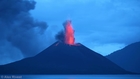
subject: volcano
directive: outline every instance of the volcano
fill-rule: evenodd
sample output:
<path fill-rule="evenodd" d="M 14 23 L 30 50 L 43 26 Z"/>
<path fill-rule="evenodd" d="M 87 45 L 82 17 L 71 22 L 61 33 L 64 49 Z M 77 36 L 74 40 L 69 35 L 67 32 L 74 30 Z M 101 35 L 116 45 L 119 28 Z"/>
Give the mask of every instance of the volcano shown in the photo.
<path fill-rule="evenodd" d="M 80 43 L 75 45 L 70 45 L 60 42 L 56 42 L 50 46 L 35 56 L 33 57 L 26 58 L 22 60 L 11 63 L 5 65 L 1 65 L 0 68 L 0 74 L 128 74 L 130 73 L 126 71 L 115 64 L 106 58 L 99 54 L 93 51 L 81 44 Z"/>
<path fill-rule="evenodd" d="M 128 71 L 135 72 L 136 73 L 140 73 L 140 42 L 136 42 L 134 43 L 133 43 L 127 46 L 120 50 L 114 52 L 107 56 L 106 57 L 121 67 Z"/>
<path fill-rule="evenodd" d="M 58 35 L 57 37 L 62 36 L 63 38 L 57 42 L 56 42 L 46 49 L 37 55 L 33 57 L 27 58 L 24 59 L 16 62 L 1 66 L 0 67 L 0 74 L 126 74 L 130 73 L 126 71 L 115 64 L 106 58 L 99 54 L 89 49 L 83 45 L 79 43 L 77 44 L 75 44 L 74 31 L 70 20 L 68 20 L 63 24 L 65 30 L 59 34 Z"/>

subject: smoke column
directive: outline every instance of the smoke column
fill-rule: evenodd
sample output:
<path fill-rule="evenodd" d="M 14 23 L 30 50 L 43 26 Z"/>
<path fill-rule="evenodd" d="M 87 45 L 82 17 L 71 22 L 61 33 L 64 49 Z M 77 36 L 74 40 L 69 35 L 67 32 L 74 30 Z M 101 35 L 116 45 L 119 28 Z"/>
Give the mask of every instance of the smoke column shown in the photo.
<path fill-rule="evenodd" d="M 12 59 L 13 58 L 15 58 L 20 55 L 22 58 L 22 54 L 24 58 L 25 57 L 32 56 L 36 54 L 40 51 L 39 48 L 39 41 L 37 37 L 38 36 L 44 34 L 44 32 L 47 28 L 48 27 L 46 23 L 44 22 L 39 21 L 34 19 L 31 15 L 29 11 L 30 11 L 36 8 L 35 7 L 36 2 L 33 0 L 0 0 L 0 59 L 1 61 L 4 59 L 1 59 L 5 57 L 9 58 L 8 57 Z M 0 63 L 1 65 L 1 62 Z"/>
<path fill-rule="evenodd" d="M 65 42 L 65 35 L 64 30 L 59 31 L 56 35 L 55 38 L 55 39 L 61 42 Z"/>

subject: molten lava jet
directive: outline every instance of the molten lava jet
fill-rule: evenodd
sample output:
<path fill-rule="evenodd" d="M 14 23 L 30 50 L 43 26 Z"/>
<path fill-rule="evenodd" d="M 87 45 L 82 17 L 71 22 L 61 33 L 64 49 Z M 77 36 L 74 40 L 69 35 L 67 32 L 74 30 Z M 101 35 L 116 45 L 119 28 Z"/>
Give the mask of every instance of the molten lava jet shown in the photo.
<path fill-rule="evenodd" d="M 74 31 L 72 27 L 71 22 L 69 19 L 68 21 L 66 21 L 64 25 L 65 31 L 65 43 L 70 45 L 74 45 L 75 44 Z"/>

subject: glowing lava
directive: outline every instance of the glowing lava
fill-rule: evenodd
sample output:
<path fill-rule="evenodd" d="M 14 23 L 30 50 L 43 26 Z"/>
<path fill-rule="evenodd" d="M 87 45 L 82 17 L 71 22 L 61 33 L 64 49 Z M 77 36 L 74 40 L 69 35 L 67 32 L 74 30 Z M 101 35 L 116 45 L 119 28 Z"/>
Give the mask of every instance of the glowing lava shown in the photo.
<path fill-rule="evenodd" d="M 65 28 L 65 43 L 70 45 L 74 45 L 75 41 L 74 35 L 74 31 L 72 27 L 71 22 L 69 19 L 68 22 L 67 20 L 64 26 Z"/>

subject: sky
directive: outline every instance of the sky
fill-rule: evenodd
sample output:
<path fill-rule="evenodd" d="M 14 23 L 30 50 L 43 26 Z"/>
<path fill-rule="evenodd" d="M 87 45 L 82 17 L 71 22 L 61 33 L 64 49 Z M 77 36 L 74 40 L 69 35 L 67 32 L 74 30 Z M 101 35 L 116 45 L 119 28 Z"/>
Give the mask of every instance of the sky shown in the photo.
<path fill-rule="evenodd" d="M 60 1 L 52 0 L 36 0 L 37 2 L 36 9 L 31 12 L 34 17 L 41 20 L 46 21 L 52 30 L 54 29 L 54 34 L 61 29 L 63 29 L 62 23 L 66 20 L 68 19 L 72 20 L 73 27 L 75 31 L 75 36 L 76 42 L 79 42 L 83 44 L 93 50 L 105 56 L 117 50 L 121 49 L 127 45 L 132 43 L 135 42 L 140 41 L 140 35 L 139 37 L 140 31 L 140 18 L 139 20 L 140 14 L 140 2 L 137 0 L 58 0 Z"/>
<path fill-rule="evenodd" d="M 105 56 L 117 50 L 119 50 L 123 48 L 129 44 L 139 41 L 140 41 L 140 17 L 140 1 L 138 0 L 58 0 L 35 0 L 36 2 L 32 0 L 0 0 L 0 54 L 0 64 L 4 64 L 22 59 L 26 57 L 34 56 L 55 42 L 55 36 L 59 31 L 63 29 L 63 25 L 62 25 L 64 21 L 70 19 L 72 22 L 73 27 L 75 31 L 75 38 L 77 43 L 82 43 L 82 44 L 99 53 L 104 56 Z"/>

